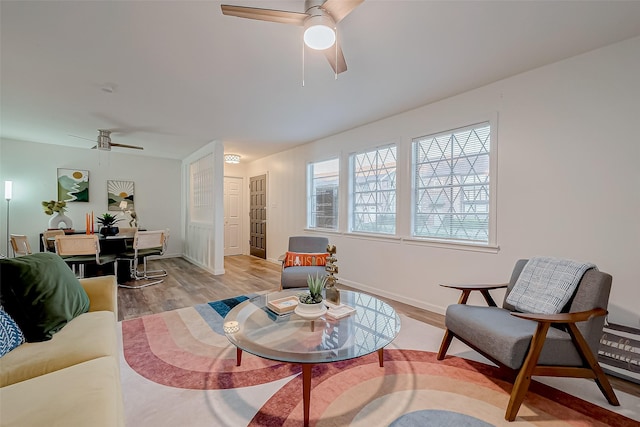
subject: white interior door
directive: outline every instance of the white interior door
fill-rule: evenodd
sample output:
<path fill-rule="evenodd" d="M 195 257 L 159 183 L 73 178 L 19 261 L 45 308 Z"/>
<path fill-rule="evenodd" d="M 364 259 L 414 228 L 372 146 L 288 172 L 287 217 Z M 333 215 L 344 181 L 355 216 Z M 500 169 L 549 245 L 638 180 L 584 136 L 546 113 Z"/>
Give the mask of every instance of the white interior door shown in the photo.
<path fill-rule="evenodd" d="M 224 256 L 242 254 L 241 240 L 242 232 L 242 222 L 240 216 L 242 209 L 242 200 L 243 178 L 225 177 L 224 180 Z"/>

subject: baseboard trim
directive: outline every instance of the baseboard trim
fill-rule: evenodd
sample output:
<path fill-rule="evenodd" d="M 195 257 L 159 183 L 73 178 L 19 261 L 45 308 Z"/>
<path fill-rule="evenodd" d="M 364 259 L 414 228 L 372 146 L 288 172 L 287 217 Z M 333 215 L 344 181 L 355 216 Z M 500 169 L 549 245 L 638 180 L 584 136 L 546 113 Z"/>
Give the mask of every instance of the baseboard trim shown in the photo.
<path fill-rule="evenodd" d="M 361 283 L 341 278 L 339 278 L 337 283 L 346 285 L 362 291 L 388 298 L 399 302 L 435 313 L 443 315 L 445 314 L 446 308 L 427 303 L 426 302 L 407 298 L 399 294 L 371 287 Z"/>

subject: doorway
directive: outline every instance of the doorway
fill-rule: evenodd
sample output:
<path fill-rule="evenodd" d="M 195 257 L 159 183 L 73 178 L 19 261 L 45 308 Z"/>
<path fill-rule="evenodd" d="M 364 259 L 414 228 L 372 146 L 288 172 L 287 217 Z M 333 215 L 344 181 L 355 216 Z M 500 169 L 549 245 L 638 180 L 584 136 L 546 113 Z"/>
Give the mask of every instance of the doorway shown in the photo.
<path fill-rule="evenodd" d="M 241 255 L 243 252 L 241 243 L 242 239 L 242 220 L 241 216 L 242 208 L 242 203 L 243 179 L 235 177 L 224 177 L 224 188 L 223 192 L 224 196 L 224 256 L 237 255 Z"/>
<path fill-rule="evenodd" d="M 266 259 L 266 231 L 267 227 L 266 208 L 266 201 L 267 189 L 266 174 L 258 176 L 250 177 L 250 243 L 250 254 L 259 258 Z"/>

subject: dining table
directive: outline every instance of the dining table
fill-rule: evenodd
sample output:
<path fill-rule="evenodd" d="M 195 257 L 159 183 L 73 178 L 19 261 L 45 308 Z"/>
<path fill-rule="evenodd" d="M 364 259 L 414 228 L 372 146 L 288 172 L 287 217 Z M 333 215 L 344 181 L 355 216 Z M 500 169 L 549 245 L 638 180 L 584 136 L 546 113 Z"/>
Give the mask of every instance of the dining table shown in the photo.
<path fill-rule="evenodd" d="M 119 255 L 132 250 L 134 236 L 129 234 L 110 236 L 105 236 L 98 233 L 100 249 L 100 253 L 104 255 Z M 130 280 L 129 263 L 119 263 L 117 272 L 118 282 Z M 86 270 L 87 277 L 105 274 L 111 274 L 108 270 L 104 270 L 103 266 L 92 266 Z M 66 234 L 88 234 L 83 230 L 64 230 Z M 42 237 L 44 233 L 40 233 L 40 252 L 46 251 Z M 55 237 L 50 237 L 48 240 L 55 241 Z"/>

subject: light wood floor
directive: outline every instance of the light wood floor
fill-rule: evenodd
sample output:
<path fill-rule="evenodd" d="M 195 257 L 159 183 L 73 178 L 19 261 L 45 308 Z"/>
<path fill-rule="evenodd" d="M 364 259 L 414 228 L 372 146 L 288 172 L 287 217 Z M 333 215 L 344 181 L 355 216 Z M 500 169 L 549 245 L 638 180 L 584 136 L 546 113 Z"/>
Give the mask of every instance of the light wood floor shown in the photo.
<path fill-rule="evenodd" d="M 163 283 L 139 289 L 118 288 L 118 309 L 119 320 L 123 320 L 195 305 L 255 292 L 275 290 L 279 289 L 280 273 L 280 266 L 256 257 L 240 255 L 225 257 L 225 274 L 216 276 L 197 266 L 181 258 L 168 258 L 149 262 L 149 269 L 166 269 L 168 274 Z M 392 305 L 397 312 L 420 321 L 444 328 L 444 316 L 382 297 L 376 296 Z M 614 377 L 610 377 L 613 387 L 640 398 L 640 385 Z M 145 283 L 144 281 L 130 281 L 123 284 L 135 286 Z M 338 284 L 338 288 L 352 290 L 347 286 Z"/>

